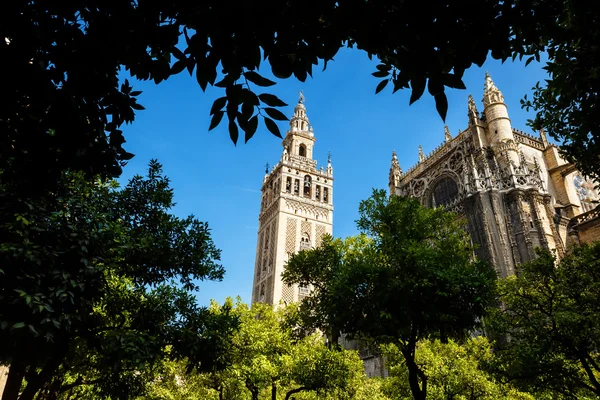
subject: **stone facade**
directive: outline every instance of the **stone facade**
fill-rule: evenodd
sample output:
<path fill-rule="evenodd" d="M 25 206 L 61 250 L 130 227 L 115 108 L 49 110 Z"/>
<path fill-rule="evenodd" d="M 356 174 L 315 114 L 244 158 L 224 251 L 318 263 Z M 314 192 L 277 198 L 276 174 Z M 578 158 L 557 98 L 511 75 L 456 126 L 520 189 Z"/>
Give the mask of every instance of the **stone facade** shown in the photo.
<path fill-rule="evenodd" d="M 502 277 L 513 274 L 517 264 L 533 259 L 535 247 L 552 249 L 560 258 L 571 243 L 598 239 L 600 235 L 599 214 L 594 208 L 599 197 L 594 185 L 561 157 L 557 147 L 549 143 L 544 132 L 534 136 L 512 128 L 503 95 L 486 73 L 482 113 L 478 112 L 474 99 L 469 95 L 468 108 L 468 127 L 453 138 L 446 126 L 443 143 L 426 156 L 419 145 L 419 162 L 403 173 L 397 157 L 393 152 L 389 178 L 390 193 L 418 198 L 424 205 L 432 207 L 443 206 L 464 217 L 478 257 L 490 261 Z"/>
<path fill-rule="evenodd" d="M 290 127 L 283 141 L 283 153 L 280 160 L 270 171 L 268 167 L 261 188 L 262 195 L 255 266 L 253 283 L 252 302 L 262 302 L 271 304 L 288 303 L 299 301 L 310 292 L 310 288 L 286 286 L 281 280 L 281 274 L 290 255 L 300 250 L 318 246 L 324 234 L 332 234 L 333 210 L 333 170 L 330 157 L 326 168 L 317 168 L 317 161 L 313 159 L 313 151 L 316 138 L 307 116 L 302 94 L 290 122 Z"/>
<path fill-rule="evenodd" d="M 8 374 L 8 368 L 9 367 L 0 365 L 0 397 L 1 399 L 5 387 Z"/>

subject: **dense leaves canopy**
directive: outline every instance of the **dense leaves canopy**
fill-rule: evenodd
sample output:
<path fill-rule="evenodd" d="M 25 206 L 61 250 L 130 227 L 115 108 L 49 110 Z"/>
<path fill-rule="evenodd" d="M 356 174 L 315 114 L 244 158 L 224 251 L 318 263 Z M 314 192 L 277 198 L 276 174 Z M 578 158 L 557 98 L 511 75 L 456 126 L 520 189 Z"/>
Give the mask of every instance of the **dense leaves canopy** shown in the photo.
<path fill-rule="evenodd" d="M 597 100 L 597 79 L 584 68 L 577 69 L 580 83 L 563 92 L 562 82 L 569 85 L 573 74 L 563 68 L 574 60 L 594 67 L 597 18 L 584 1 L 532 0 L 406 1 L 340 1 L 328 0 L 288 1 L 268 0 L 236 5 L 221 1 L 103 1 L 77 0 L 66 2 L 15 0 L 4 5 L 0 17 L 0 57 L 3 62 L 3 97 L 6 101 L 0 111 L 0 163 L 18 162 L 17 173 L 23 189 L 40 187 L 29 183 L 52 182 L 64 168 L 81 169 L 90 173 L 119 174 L 122 163 L 133 156 L 125 150 L 121 124 L 133 122 L 136 111 L 144 108 L 135 100 L 138 94 L 127 81 L 119 83 L 118 72 L 124 69 L 137 79 L 161 82 L 186 70 L 204 90 L 210 85 L 222 88 L 225 95 L 214 101 L 210 129 L 226 118 L 231 138 L 236 143 L 242 129 L 246 142 L 255 134 L 261 117 L 272 134 L 281 135 L 274 121 L 286 119 L 276 108 L 286 104 L 261 89 L 276 83 L 258 74 L 259 68 L 267 66 L 278 80 L 293 76 L 303 82 L 317 64 L 325 67 L 342 47 L 354 47 L 381 61 L 373 75 L 381 79 L 377 93 L 390 83 L 394 90 L 411 87 L 411 104 L 426 91 L 435 98 L 438 111 L 444 119 L 447 107 L 445 88 L 464 88 L 461 78 L 466 68 L 483 64 L 490 53 L 496 59 L 526 56 L 536 58 L 546 49 L 553 58 L 555 86 L 550 85 L 549 94 L 561 95 L 561 102 L 583 104 L 586 113 L 574 115 L 568 125 L 578 128 L 570 150 L 574 156 L 597 147 L 575 149 L 575 143 L 595 143 L 597 124 L 586 123 Z M 567 134 L 545 111 L 552 113 L 555 100 L 543 95 L 541 121 L 549 124 L 550 132 L 563 137 Z"/>
<path fill-rule="evenodd" d="M 600 251 L 600 241 L 594 244 L 576 247 L 556 265 L 556 259 L 550 252 L 540 251 L 537 259 L 521 265 L 517 275 L 499 281 L 499 300 L 505 306 L 494 311 L 489 321 L 490 329 L 508 340 L 499 342 L 499 369 L 508 379 L 534 391 L 550 391 L 553 398 L 580 398 L 600 396 L 600 357 L 598 353 L 600 346 Z"/>
<path fill-rule="evenodd" d="M 218 355 L 235 325 L 235 318 L 208 318 L 207 312 L 197 305 L 193 292 L 198 289 L 198 281 L 203 279 L 220 280 L 225 272 L 219 262 L 220 252 L 212 242 L 208 225 L 192 217 L 179 218 L 170 213 L 173 203 L 173 193 L 159 163 L 151 161 L 147 177 L 135 176 L 123 190 L 116 183 L 84 179 L 81 173 L 65 173 L 54 191 L 43 197 L 19 197 L 10 180 L 0 180 L 0 196 L 15 215 L 2 220 L 0 263 L 0 362 L 11 364 L 6 399 L 12 399 L 25 376 L 27 385 L 20 399 L 29 399 L 45 384 L 66 371 L 77 369 L 95 380 L 102 378 L 109 392 L 115 390 L 124 393 L 133 388 L 134 373 L 143 367 L 150 369 L 153 362 L 165 356 L 167 346 L 171 347 L 170 355 L 176 358 L 187 357 L 192 367 L 216 368 L 223 364 Z"/>
<path fill-rule="evenodd" d="M 317 249 L 300 252 L 290 258 L 283 276 L 284 282 L 314 286 L 314 292 L 303 301 L 301 313 L 308 323 L 331 334 L 334 341 L 341 332 L 353 337 L 367 337 L 381 343 L 392 342 L 399 346 L 407 364 L 411 390 L 416 399 L 426 398 L 426 377 L 414 361 L 417 341 L 430 338 L 461 338 L 474 328 L 492 300 L 495 273 L 489 265 L 473 259 L 473 254 L 464 226 L 457 216 L 442 209 L 427 209 L 415 199 L 388 195 L 382 190 L 374 190 L 372 197 L 360 203 L 358 226 L 366 236 L 333 241 L 329 238 Z"/>

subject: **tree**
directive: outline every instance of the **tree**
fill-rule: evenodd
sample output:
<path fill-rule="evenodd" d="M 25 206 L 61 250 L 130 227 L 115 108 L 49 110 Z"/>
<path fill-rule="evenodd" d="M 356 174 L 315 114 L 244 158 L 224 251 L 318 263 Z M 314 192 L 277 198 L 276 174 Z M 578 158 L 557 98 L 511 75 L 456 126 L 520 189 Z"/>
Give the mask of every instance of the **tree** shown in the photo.
<path fill-rule="evenodd" d="M 4 61 L 4 75 L 9 77 L 2 89 L 7 104 L 0 109 L 0 163 L 19 163 L 13 170 L 21 189 L 46 187 L 31 183 L 52 183 L 64 169 L 82 170 L 92 174 L 118 175 L 123 162 L 133 157 L 123 148 L 124 138 L 119 127 L 134 120 L 136 111 L 143 109 L 136 99 L 139 94 L 127 81 L 119 85 L 118 72 L 124 69 L 135 78 L 159 83 L 186 70 L 204 91 L 209 85 L 224 89 L 224 96 L 215 100 L 211 109 L 211 129 L 226 118 L 232 142 L 237 142 L 241 128 L 246 141 L 253 137 L 261 117 L 269 131 L 280 137 L 276 121 L 286 118 L 277 108 L 286 104 L 269 93 L 255 93 L 258 89 L 276 84 L 258 73 L 261 64 L 267 63 L 276 79 L 295 78 L 303 82 L 320 63 L 325 67 L 342 47 L 356 48 L 381 60 L 373 76 L 382 79 L 375 89 L 377 93 L 391 83 L 394 91 L 411 87 L 411 104 L 420 98 L 426 89 L 435 98 L 437 111 L 444 118 L 447 110 L 446 87 L 463 89 L 462 74 L 473 64 L 481 66 L 489 55 L 500 60 L 525 56 L 538 57 L 540 53 L 557 46 L 570 46 L 579 35 L 588 45 L 595 42 L 595 23 L 586 24 L 583 33 L 564 23 L 573 14 L 575 22 L 589 9 L 583 1 L 534 0 L 439 2 L 432 4 L 412 0 L 403 2 L 287 1 L 265 0 L 240 7 L 217 1 L 190 2 L 106 1 L 102 3 L 80 0 L 63 3 L 19 0 L 6 5 L 0 18 L 0 56 Z M 576 86 L 576 96 L 593 95 L 589 85 Z M 559 53 L 552 53 L 557 63 L 564 65 Z M 586 56 L 575 51 L 573 57 Z"/>
<path fill-rule="evenodd" d="M 483 337 L 468 338 L 463 345 L 451 340 L 443 344 L 439 339 L 422 341 L 417 346 L 415 361 L 423 370 L 428 377 L 428 398 L 434 400 L 456 399 L 489 400 L 503 399 L 522 400 L 534 400 L 533 396 L 516 390 L 508 385 L 496 381 L 492 375 L 485 371 L 485 365 L 493 359 L 492 345 Z M 385 381 L 385 392 L 393 398 L 411 399 L 411 391 L 407 383 L 408 372 L 401 351 L 394 345 L 387 345 L 384 352 L 389 371 L 389 379 Z"/>
<path fill-rule="evenodd" d="M 529 390 L 538 392 L 551 391 L 553 397 L 580 398 L 600 396 L 600 357 L 598 353 L 600 342 L 600 322 L 598 318 L 600 310 L 600 243 L 572 248 L 564 258 L 558 262 L 552 252 L 539 250 L 537 259 L 520 265 L 516 275 L 498 281 L 498 296 L 502 306 L 491 314 L 488 325 L 492 332 L 507 339 L 499 342 L 498 355 L 498 371 L 506 378 Z"/>
<path fill-rule="evenodd" d="M 589 28 L 600 18 L 600 13 L 589 8 L 587 3 L 579 0 L 565 1 L 565 10 L 558 19 L 559 30 L 554 34 L 547 34 L 542 40 L 546 45 L 549 60 L 544 68 L 548 72 L 550 79 L 546 80 L 544 85 L 536 84 L 532 101 L 525 98 L 522 104 L 527 110 L 532 109 L 537 112 L 531 124 L 534 129 L 546 129 L 552 137 L 559 141 L 564 154 L 569 161 L 575 163 L 580 171 L 592 177 L 600 179 L 600 145 L 599 136 L 600 119 L 596 110 L 599 106 L 600 80 L 600 30 Z"/>
<path fill-rule="evenodd" d="M 254 400 L 264 397 L 273 399 L 282 398 L 288 399 L 308 393 L 316 393 L 320 395 L 335 394 L 334 398 L 351 398 L 351 394 L 356 391 L 357 382 L 365 377 L 363 366 L 356 352 L 328 349 L 321 334 L 315 333 L 298 339 L 294 334 L 294 326 L 286 319 L 294 313 L 295 305 L 275 307 L 257 302 L 250 307 L 238 300 L 234 306 L 232 299 L 227 299 L 224 304 L 232 307 L 232 312 L 240 318 L 240 329 L 234 333 L 228 355 L 230 363 L 225 370 L 205 375 L 204 381 L 219 394 L 219 399 L 243 397 L 239 389 L 244 386 L 244 392 Z M 222 306 L 213 301 L 210 311 L 219 315 Z M 226 393 L 227 388 L 234 389 Z"/>
<path fill-rule="evenodd" d="M 169 345 L 172 358 L 186 357 L 192 367 L 217 368 L 222 364 L 220 356 L 236 323 L 234 318 L 208 318 L 207 312 L 197 306 L 193 292 L 198 291 L 197 281 L 203 279 L 220 280 L 225 272 L 219 263 L 220 251 L 213 245 L 208 225 L 190 216 L 182 220 L 169 212 L 173 204 L 173 193 L 159 163 L 151 161 L 147 177 L 135 176 L 123 190 L 114 182 L 85 179 L 80 172 L 65 173 L 55 191 L 35 200 L 19 197 L 10 180 L 2 181 L 0 196 L 14 204 L 15 222 L 3 220 L 1 245 L 0 326 L 0 361 L 11 365 L 3 400 L 16 399 L 22 382 L 26 382 L 19 400 L 29 400 L 43 387 L 53 393 L 64 389 L 61 377 L 69 371 L 77 378 L 66 385 L 91 383 L 86 378 L 91 378 L 103 394 L 118 397 L 131 395 L 140 390 L 138 375 L 142 369 L 151 371 L 156 362 L 166 356 Z"/>
<path fill-rule="evenodd" d="M 430 338 L 446 339 L 463 337 L 476 326 L 493 297 L 495 273 L 488 264 L 475 260 L 464 225 L 455 214 L 439 209 L 426 209 L 415 199 L 386 195 L 385 190 L 374 190 L 373 195 L 359 205 L 358 227 L 370 239 L 356 238 L 347 243 L 326 241 L 321 248 L 298 253 L 290 258 L 283 277 L 287 284 L 313 284 L 315 288 L 306 304 L 316 305 L 314 320 L 326 330 L 338 330 L 352 336 L 364 336 L 380 343 L 395 342 L 405 359 L 411 391 L 415 399 L 425 399 L 427 392 L 427 376 L 414 360 L 418 341 Z"/>

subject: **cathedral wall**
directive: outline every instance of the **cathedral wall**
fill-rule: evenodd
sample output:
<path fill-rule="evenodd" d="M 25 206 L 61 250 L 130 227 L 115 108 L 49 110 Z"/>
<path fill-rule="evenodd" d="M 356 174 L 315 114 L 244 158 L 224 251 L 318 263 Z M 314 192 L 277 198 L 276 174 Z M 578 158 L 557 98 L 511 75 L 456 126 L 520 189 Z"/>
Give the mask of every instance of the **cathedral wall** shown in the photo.
<path fill-rule="evenodd" d="M 8 372 L 8 367 L 6 366 L 1 366 L 0 364 L 0 397 L 2 397 L 6 383 Z"/>
<path fill-rule="evenodd" d="M 600 241 L 600 217 L 580 225 L 577 227 L 579 239 L 582 243 L 590 243 L 596 241 Z"/>

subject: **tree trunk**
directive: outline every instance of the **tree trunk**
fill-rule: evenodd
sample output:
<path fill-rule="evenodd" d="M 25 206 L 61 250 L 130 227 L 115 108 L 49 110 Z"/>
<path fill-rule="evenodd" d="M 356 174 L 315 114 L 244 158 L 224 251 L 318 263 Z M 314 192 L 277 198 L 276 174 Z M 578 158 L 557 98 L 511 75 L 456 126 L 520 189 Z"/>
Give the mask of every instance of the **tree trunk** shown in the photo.
<path fill-rule="evenodd" d="M 427 378 L 423 372 L 419 368 L 414 359 L 416 347 L 416 343 L 412 343 L 402 349 L 402 350 L 408 370 L 408 376 L 409 384 L 414 400 L 426 400 L 427 382 Z M 422 385 L 418 384 L 421 379 Z"/>
<path fill-rule="evenodd" d="M 277 400 L 277 387 L 275 383 L 272 383 L 272 393 L 271 400 Z"/>
<path fill-rule="evenodd" d="M 18 362 L 14 362 L 10 365 L 6 383 L 2 396 L 2 400 L 17 400 L 18 398 L 21 386 L 25 374 L 26 366 L 18 363 Z"/>
<path fill-rule="evenodd" d="M 44 387 L 45 384 L 49 383 L 60 366 L 63 362 L 68 349 L 67 344 L 65 343 L 59 345 L 52 359 L 49 360 L 39 373 L 33 376 L 28 380 L 27 385 L 18 400 L 33 400 L 37 392 Z"/>
<path fill-rule="evenodd" d="M 306 390 L 308 390 L 308 388 L 304 387 L 298 387 L 300 388 L 293 389 L 287 392 L 285 398 L 285 400 L 289 400 L 290 396 L 296 393 Z"/>

